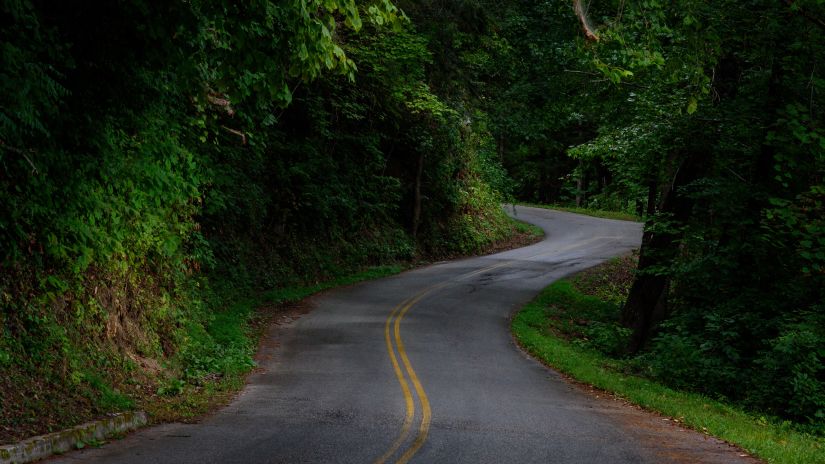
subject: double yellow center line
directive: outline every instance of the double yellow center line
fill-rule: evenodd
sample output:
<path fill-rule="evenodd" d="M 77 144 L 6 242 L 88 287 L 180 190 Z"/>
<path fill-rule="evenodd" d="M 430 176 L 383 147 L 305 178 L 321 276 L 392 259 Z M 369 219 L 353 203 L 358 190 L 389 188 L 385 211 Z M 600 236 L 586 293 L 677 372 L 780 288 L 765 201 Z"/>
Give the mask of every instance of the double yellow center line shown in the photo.
<path fill-rule="evenodd" d="M 404 301 L 394 308 L 386 320 L 384 334 L 387 348 L 393 369 L 401 388 L 405 403 L 405 416 L 400 434 L 385 453 L 375 461 L 375 464 L 382 464 L 388 461 L 406 441 L 411 431 L 415 413 L 415 403 L 410 386 L 410 382 L 421 404 L 421 421 L 418 429 L 418 433 L 412 443 L 401 455 L 395 463 L 400 464 L 406 464 L 423 445 L 427 439 L 432 415 L 429 400 L 423 387 L 407 355 L 403 341 L 400 334 L 400 325 L 403 318 L 413 306 L 426 296 L 450 284 L 512 263 L 514 261 L 508 261 L 490 266 L 461 276 L 452 280 L 428 287 L 416 295 Z M 404 371 L 409 378 L 409 383 Z M 404 370 L 400 369 L 403 364 Z"/>
<path fill-rule="evenodd" d="M 399 464 L 406 464 L 424 444 L 428 436 L 432 415 L 429 399 L 408 357 L 400 332 L 400 326 L 403 319 L 412 307 L 426 296 L 453 283 L 512 264 L 521 260 L 527 260 L 580 247 L 594 241 L 619 237 L 602 237 L 592 238 L 557 249 L 535 254 L 529 257 L 505 261 L 464 274 L 452 279 L 426 288 L 417 294 L 396 306 L 389 315 L 385 323 L 384 336 L 393 369 L 401 388 L 405 404 L 405 415 L 401 430 L 398 436 L 385 453 L 375 461 L 375 464 L 384 464 L 391 459 L 407 440 L 411 432 L 416 410 L 412 391 L 414 390 L 421 405 L 421 420 L 416 437 L 395 462 Z"/>

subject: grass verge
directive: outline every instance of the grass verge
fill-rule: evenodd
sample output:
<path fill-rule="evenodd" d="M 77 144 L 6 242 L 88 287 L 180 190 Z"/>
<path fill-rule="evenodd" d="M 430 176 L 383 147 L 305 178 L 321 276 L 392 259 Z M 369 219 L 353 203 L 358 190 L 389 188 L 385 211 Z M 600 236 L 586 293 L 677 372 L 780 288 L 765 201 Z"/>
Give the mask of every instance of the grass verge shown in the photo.
<path fill-rule="evenodd" d="M 555 210 L 579 214 L 602 218 L 637 222 L 641 222 L 642 218 L 634 214 L 623 212 L 591 209 L 558 205 L 550 205 L 530 203 L 518 203 L 518 205 Z"/>
<path fill-rule="evenodd" d="M 527 223 L 517 219 L 513 219 L 514 223 L 514 226 L 519 233 L 527 235 L 528 237 L 541 238 L 544 236 L 544 231 L 539 227 L 533 224 Z"/>
<path fill-rule="evenodd" d="M 581 293 L 569 278 L 550 285 L 535 300 L 524 307 L 513 319 L 512 330 L 517 341 L 526 351 L 553 368 L 587 384 L 612 393 L 642 407 L 677 419 L 684 425 L 735 444 L 770 463 L 791 464 L 825 463 L 825 445 L 822 439 L 793 430 L 789 423 L 772 423 L 763 417 L 757 417 L 730 405 L 693 393 L 677 391 L 651 380 L 626 373 L 626 365 L 621 361 L 613 359 L 593 348 L 601 343 L 600 350 L 609 349 L 611 342 L 626 335 L 611 329 L 612 323 L 608 321 L 601 322 L 601 328 L 587 319 L 596 314 L 602 314 L 611 307 L 617 313 L 615 303 Z"/>

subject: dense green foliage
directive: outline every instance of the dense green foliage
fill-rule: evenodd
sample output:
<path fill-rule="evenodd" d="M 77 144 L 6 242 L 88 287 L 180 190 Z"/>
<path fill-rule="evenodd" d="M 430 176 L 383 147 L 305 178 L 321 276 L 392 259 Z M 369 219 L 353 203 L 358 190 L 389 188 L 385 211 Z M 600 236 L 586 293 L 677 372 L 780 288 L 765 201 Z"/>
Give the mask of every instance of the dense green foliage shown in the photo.
<path fill-rule="evenodd" d="M 639 356 L 646 372 L 678 387 L 696 390 L 795 421 L 821 433 L 825 418 L 825 233 L 823 227 L 825 191 L 825 73 L 825 1 L 653 1 L 637 2 L 612 1 L 588 2 L 599 41 L 586 41 L 570 5 L 513 2 L 501 21 L 501 33 L 517 51 L 509 88 L 512 93 L 501 119 L 518 127 L 498 127 L 493 134 L 502 141 L 504 162 L 516 182 L 516 193 L 523 201 L 576 202 L 583 206 L 636 212 L 648 219 L 637 276 L 619 321 L 633 331 L 624 353 Z"/>
<path fill-rule="evenodd" d="M 243 326 L 258 290 L 329 279 L 368 265 L 476 251 L 514 230 L 500 208 L 502 171 L 492 153 L 489 131 L 481 121 L 464 121 L 462 97 L 428 85 L 435 59 L 429 38 L 388 0 L 151 2 L 145 1 L 56 2 L 3 0 L 0 36 L 0 307 L 0 423 L 17 436 L 59 427 L 93 414 L 129 407 L 153 394 L 174 395 L 187 386 L 250 369 L 252 346 Z"/>
<path fill-rule="evenodd" d="M 800 431 L 790 421 L 772 420 L 760 412 L 749 411 L 708 395 L 672 388 L 655 379 L 639 375 L 638 365 L 645 362 L 637 358 L 615 358 L 627 344 L 629 331 L 618 323 L 622 302 L 626 299 L 634 278 L 633 273 L 639 256 L 628 255 L 607 262 L 569 278 L 552 283 L 513 317 L 512 332 L 521 346 L 542 361 L 579 381 L 593 386 L 644 408 L 658 412 L 677 421 L 683 426 L 718 437 L 769 463 L 805 464 L 822 462 L 825 458 L 825 439 Z"/>
<path fill-rule="evenodd" d="M 50 404 L 13 394 L 23 384 L 38 392 L 69 391 L 88 412 L 127 407 L 151 378 L 169 376 L 164 392 L 249 367 L 250 344 L 241 332 L 245 311 L 224 308 L 228 297 L 339 276 L 365 265 L 474 252 L 512 231 L 498 204 L 510 192 L 520 200 L 618 211 L 648 220 L 635 280 L 612 333 L 629 335 L 607 351 L 636 359 L 640 370 L 681 388 L 696 390 L 822 431 L 825 420 L 825 80 L 825 1 L 773 1 L 588 1 L 598 41 L 587 41 L 570 2 L 461 0 L 335 0 L 150 2 L 145 0 L 96 2 L 5 0 L 0 38 L 0 357 L 3 422 L 23 428 Z M 57 425 L 72 413 L 57 411 Z"/>

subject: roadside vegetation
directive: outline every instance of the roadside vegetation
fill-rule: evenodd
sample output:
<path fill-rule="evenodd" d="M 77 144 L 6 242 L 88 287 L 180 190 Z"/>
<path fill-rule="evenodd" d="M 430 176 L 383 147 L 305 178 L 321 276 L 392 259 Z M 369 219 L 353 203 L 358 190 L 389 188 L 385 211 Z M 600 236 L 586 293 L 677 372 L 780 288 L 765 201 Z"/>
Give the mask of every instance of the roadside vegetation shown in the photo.
<path fill-rule="evenodd" d="M 525 206 L 555 210 L 579 214 L 595 217 L 609 219 L 629 221 L 637 222 L 641 222 L 642 218 L 633 214 L 621 211 L 595 209 L 558 204 L 549 205 L 533 203 L 518 203 Z"/>
<path fill-rule="evenodd" d="M 810 429 L 777 417 L 746 409 L 746 404 L 734 404 L 722 397 L 715 398 L 680 387 L 667 375 L 672 366 L 663 369 L 661 363 L 671 361 L 650 355 L 628 356 L 624 353 L 631 332 L 620 324 L 621 307 L 632 284 L 637 256 L 626 256 L 611 261 L 570 278 L 553 283 L 514 317 L 512 327 L 515 338 L 524 349 L 548 365 L 579 381 L 615 395 L 629 402 L 673 418 L 678 424 L 725 440 L 771 463 L 803 464 L 825 462 L 825 439 Z"/>
<path fill-rule="evenodd" d="M 142 398 L 192 397 L 192 391 L 210 392 L 251 368 L 252 339 L 244 329 L 252 309 L 272 289 L 308 288 L 368 269 L 482 252 L 510 240 L 516 230 L 499 205 L 504 201 L 557 205 L 647 221 L 636 269 L 619 317 L 582 329 L 621 359 L 645 359 L 654 376 L 677 388 L 728 401 L 816 436 L 825 433 L 825 70 L 825 1 L 681 0 L 540 2 L 521 0 L 311 0 L 269 1 L 194 0 L 182 2 L 0 0 L 4 26 L 0 31 L 0 441 L 59 428 L 99 414 L 142 406 Z"/>
<path fill-rule="evenodd" d="M 137 408 L 147 411 L 152 422 L 183 421 L 195 419 L 225 403 L 244 386 L 246 376 L 255 365 L 255 353 L 268 327 L 282 317 L 297 318 L 306 308 L 301 306 L 302 300 L 314 294 L 328 289 L 393 275 L 403 271 L 407 267 L 400 265 L 373 266 L 356 273 L 341 276 L 310 285 L 301 285 L 279 288 L 259 293 L 256 297 L 240 293 L 233 298 L 232 302 L 214 310 L 212 320 L 203 333 L 189 344 L 197 351 L 188 353 L 185 358 L 178 360 L 178 365 L 185 370 L 166 373 L 166 378 L 154 384 L 155 390 L 139 397 Z"/>
<path fill-rule="evenodd" d="M 608 1 L 511 4 L 497 17 L 499 34 L 511 48 L 507 83 L 498 88 L 507 96 L 489 105 L 502 160 L 511 180 L 515 201 L 631 214 L 645 219 L 645 231 L 628 292 L 610 319 L 579 329 L 614 355 L 643 361 L 649 374 L 673 387 L 736 404 L 756 415 L 787 421 L 795 429 L 818 436 L 825 434 L 825 73 L 821 64 L 825 51 L 825 4 L 820 1 L 653 1 L 637 2 Z"/>
<path fill-rule="evenodd" d="M 162 4 L 147 1 L 46 3 L 26 0 L 0 2 L 0 14 L 9 21 L 0 32 L 0 357 L 0 439 L 2 443 L 69 426 L 109 412 L 146 407 L 159 419 L 195 415 L 239 386 L 253 364 L 255 307 L 264 302 L 290 301 L 323 288 L 374 275 L 361 271 L 483 251 L 516 237 L 518 227 L 501 210 L 505 178 L 485 116 L 464 99 L 459 82 L 434 78 L 437 55 L 428 35 L 391 2 L 265 2 L 199 1 Z"/>

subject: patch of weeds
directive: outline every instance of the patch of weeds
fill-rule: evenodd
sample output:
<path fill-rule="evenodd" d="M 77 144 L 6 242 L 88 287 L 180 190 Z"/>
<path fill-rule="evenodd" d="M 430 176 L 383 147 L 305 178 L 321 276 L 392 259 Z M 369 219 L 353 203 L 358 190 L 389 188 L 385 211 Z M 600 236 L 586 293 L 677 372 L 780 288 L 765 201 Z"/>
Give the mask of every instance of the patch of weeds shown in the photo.
<path fill-rule="evenodd" d="M 577 291 L 583 294 L 595 297 L 602 301 L 610 303 L 618 308 L 623 304 L 628 295 L 635 277 L 635 269 L 638 262 L 638 250 L 633 253 L 611 259 L 601 265 L 591 268 L 573 276 L 570 280 Z"/>
<path fill-rule="evenodd" d="M 539 237 L 543 237 L 544 231 L 539 227 L 533 224 L 532 224 L 518 220 L 514 220 L 513 223 L 514 228 L 517 233 L 526 235 L 538 238 Z"/>
<path fill-rule="evenodd" d="M 564 280 L 552 284 L 537 300 L 541 305 L 544 316 L 541 328 L 567 340 L 571 340 L 580 347 L 595 350 L 605 354 L 616 355 L 620 354 L 630 334 L 628 330 L 618 324 L 619 307 L 611 302 L 606 302 L 592 296 L 580 293 L 572 281 Z"/>
<path fill-rule="evenodd" d="M 239 374 L 213 378 L 199 385 L 191 384 L 184 382 L 175 384 L 174 388 L 180 387 L 179 393 L 175 395 L 158 395 L 146 399 L 142 407 L 155 423 L 178 421 L 187 422 L 197 418 L 227 403 L 245 384 L 245 377 Z"/>
<path fill-rule="evenodd" d="M 593 348 L 602 353 L 612 356 L 618 356 L 624 351 L 629 342 L 632 331 L 616 323 L 607 323 L 595 321 L 580 329 L 584 337 L 576 340 L 577 345 L 587 348 Z"/>
<path fill-rule="evenodd" d="M 162 385 L 157 389 L 157 394 L 163 396 L 176 396 L 182 394 L 184 391 L 186 384 L 184 380 L 174 378 L 168 380 Z"/>
<path fill-rule="evenodd" d="M 88 447 L 99 448 L 109 442 L 106 440 L 89 439 L 89 440 L 82 441 L 80 440 L 75 443 L 75 449 L 80 450 Z"/>
<path fill-rule="evenodd" d="M 133 399 L 109 385 L 102 377 L 95 373 L 85 372 L 82 375 L 84 381 L 97 393 L 98 397 L 97 403 L 99 408 L 106 411 L 121 411 L 133 409 L 135 403 Z"/>

